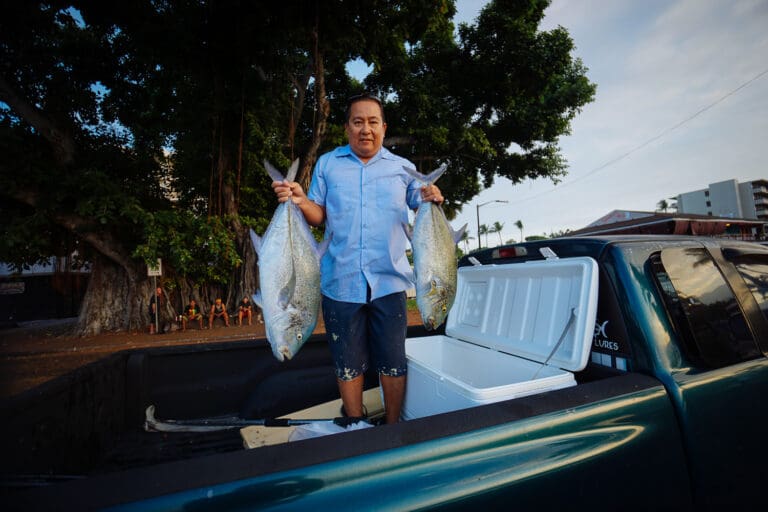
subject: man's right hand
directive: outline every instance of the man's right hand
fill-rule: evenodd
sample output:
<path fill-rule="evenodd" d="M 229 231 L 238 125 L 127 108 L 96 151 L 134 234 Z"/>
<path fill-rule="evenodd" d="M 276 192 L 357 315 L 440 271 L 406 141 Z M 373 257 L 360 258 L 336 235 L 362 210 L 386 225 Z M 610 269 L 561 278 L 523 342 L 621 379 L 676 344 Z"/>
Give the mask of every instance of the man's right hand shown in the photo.
<path fill-rule="evenodd" d="M 290 199 L 297 205 L 304 203 L 307 197 L 300 184 L 296 182 L 291 182 L 283 180 L 285 181 L 276 181 L 272 182 L 272 187 L 275 192 L 279 202 L 285 202 Z"/>
<path fill-rule="evenodd" d="M 286 181 L 272 181 L 272 187 L 275 192 L 279 202 L 283 203 L 291 200 L 301 211 L 308 223 L 313 226 L 319 226 L 325 221 L 325 209 L 309 199 L 299 183 Z"/>

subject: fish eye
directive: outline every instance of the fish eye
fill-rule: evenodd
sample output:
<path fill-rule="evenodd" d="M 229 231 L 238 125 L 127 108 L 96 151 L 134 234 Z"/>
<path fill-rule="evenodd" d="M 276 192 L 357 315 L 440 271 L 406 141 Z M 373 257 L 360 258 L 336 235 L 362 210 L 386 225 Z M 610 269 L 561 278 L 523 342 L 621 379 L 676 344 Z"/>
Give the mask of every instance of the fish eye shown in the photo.
<path fill-rule="evenodd" d="M 299 332 L 296 336 L 299 341 L 301 341 L 303 339 L 303 335 L 300 333 Z"/>
<path fill-rule="evenodd" d="M 443 305 L 441 309 L 443 311 L 441 312 L 446 312 L 447 310 L 447 306 L 445 305 Z"/>

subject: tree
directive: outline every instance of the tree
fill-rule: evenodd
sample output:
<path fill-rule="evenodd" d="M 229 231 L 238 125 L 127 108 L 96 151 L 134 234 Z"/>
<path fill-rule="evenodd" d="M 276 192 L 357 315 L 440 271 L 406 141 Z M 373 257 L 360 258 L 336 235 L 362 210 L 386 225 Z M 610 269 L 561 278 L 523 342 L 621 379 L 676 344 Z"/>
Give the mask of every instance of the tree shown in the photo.
<path fill-rule="evenodd" d="M 489 231 L 489 227 L 485 224 L 481 224 L 479 227 L 479 231 L 478 235 L 480 240 L 481 240 L 482 235 L 486 235 L 486 247 L 488 246 L 488 242 L 487 238 Z"/>
<path fill-rule="evenodd" d="M 521 236 L 521 242 L 524 242 L 525 240 L 523 236 L 523 224 L 521 220 L 518 220 L 515 222 L 515 226 L 520 230 Z"/>
<path fill-rule="evenodd" d="M 501 235 L 502 229 L 503 231 L 504 224 L 497 221 L 494 224 L 493 228 L 493 232 L 497 233 L 499 238 L 499 242 L 500 246 L 503 243 Z"/>
<path fill-rule="evenodd" d="M 469 241 L 474 239 L 475 238 L 470 236 L 469 231 L 465 230 L 462 234 L 461 239 L 460 237 L 460 242 L 463 242 L 464 246 L 464 252 L 467 253 L 469 252 Z"/>
<path fill-rule="evenodd" d="M 668 202 L 665 199 L 661 199 L 657 204 L 657 209 L 656 211 L 666 212 L 668 210 L 669 206 Z"/>
<path fill-rule="evenodd" d="M 571 229 L 568 228 L 564 230 L 560 230 L 551 232 L 548 236 L 548 238 L 555 238 L 567 236 L 571 233 Z"/>
<path fill-rule="evenodd" d="M 491 225 L 492 226 L 488 226 L 486 234 L 486 242 L 486 246 L 490 247 L 488 240 L 488 236 L 487 235 L 492 234 L 497 232 L 495 226 Z"/>
<path fill-rule="evenodd" d="M 121 329 L 139 329 L 148 323 L 147 304 L 151 292 L 145 264 L 163 257 L 163 284 L 176 308 L 191 297 L 204 305 L 220 294 L 231 304 L 257 287 L 255 255 L 246 236 L 249 226 L 263 232 L 276 203 L 260 163 L 265 159 L 284 169 L 296 156 L 302 160 L 300 180 L 306 187 L 316 155 L 343 142 L 343 98 L 364 88 L 379 93 L 385 101 L 389 132 L 386 144 L 427 171 L 446 161 L 450 169 L 440 180 L 449 219 L 498 174 L 515 182 L 544 175 L 556 180 L 565 170 L 556 139 L 569 131 L 570 120 L 595 94 L 580 62 L 571 57 L 573 45 L 565 30 L 537 31 L 548 1 L 490 2 L 475 25 L 461 25 L 458 40 L 453 37 L 453 1 L 439 0 L 313 2 L 158 2 L 146 0 L 116 5 L 87 1 L 16 2 L 5 9 L 0 24 L 0 181 L 0 208 L 6 227 L 0 241 L 0 259 L 20 268 L 53 255 L 72 255 L 91 263 L 92 275 L 77 329 L 82 334 Z M 346 74 L 345 64 L 357 57 L 374 64 L 374 72 L 361 84 Z"/>

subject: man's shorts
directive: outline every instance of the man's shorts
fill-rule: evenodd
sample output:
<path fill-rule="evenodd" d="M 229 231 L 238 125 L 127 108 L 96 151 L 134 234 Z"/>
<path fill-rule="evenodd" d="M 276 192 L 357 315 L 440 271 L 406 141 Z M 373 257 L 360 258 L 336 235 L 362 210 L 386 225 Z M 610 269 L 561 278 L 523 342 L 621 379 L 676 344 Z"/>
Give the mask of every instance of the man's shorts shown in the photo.
<path fill-rule="evenodd" d="M 407 327 L 406 292 L 398 292 L 370 301 L 366 304 L 339 302 L 324 296 L 322 298 L 322 307 L 328 341 L 333 358 L 337 378 L 343 381 L 350 381 L 363 374 L 367 369 L 371 360 L 380 375 L 395 377 L 406 375 L 407 367 L 405 352 L 405 342 Z"/>

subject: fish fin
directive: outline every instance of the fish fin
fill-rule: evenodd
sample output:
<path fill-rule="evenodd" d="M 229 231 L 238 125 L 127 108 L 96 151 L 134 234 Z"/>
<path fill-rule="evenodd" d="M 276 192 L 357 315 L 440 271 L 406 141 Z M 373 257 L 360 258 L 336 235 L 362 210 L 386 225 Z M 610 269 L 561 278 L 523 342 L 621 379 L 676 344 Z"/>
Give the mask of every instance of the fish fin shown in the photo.
<path fill-rule="evenodd" d="M 280 290 L 278 298 L 278 303 L 282 310 L 288 309 L 290 303 L 293 297 L 295 290 L 296 283 L 295 272 L 292 272 L 289 280 L 287 284 Z"/>
<path fill-rule="evenodd" d="M 265 159 L 264 164 L 265 169 L 268 174 L 272 179 L 274 181 L 282 182 L 286 179 L 272 164 Z"/>
<path fill-rule="evenodd" d="M 413 235 L 413 231 L 411 226 L 407 223 L 403 222 L 402 224 L 403 230 L 408 240 L 412 242 Z"/>
<path fill-rule="evenodd" d="M 287 181 L 295 181 L 296 176 L 298 171 L 300 159 L 296 158 L 292 163 L 286 174 L 285 179 Z"/>
<path fill-rule="evenodd" d="M 423 175 L 414 169 L 404 166 L 403 168 L 410 176 L 419 181 L 427 185 L 435 183 L 444 172 L 447 168 L 447 164 L 443 163 L 441 166 L 427 175 Z"/>
<path fill-rule="evenodd" d="M 254 248 L 257 254 L 259 254 L 261 248 L 262 240 L 253 230 L 254 229 L 250 229 L 250 237 Z"/>
<path fill-rule="evenodd" d="M 457 231 L 453 231 L 453 239 L 456 244 L 458 244 L 461 240 L 463 236 L 466 231 L 468 224 L 465 224 L 464 226 Z"/>
<path fill-rule="evenodd" d="M 260 291 L 257 291 L 256 293 L 252 295 L 252 299 L 254 303 L 258 306 L 263 309 L 263 303 Z"/>

